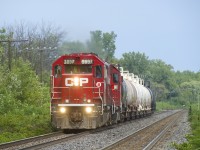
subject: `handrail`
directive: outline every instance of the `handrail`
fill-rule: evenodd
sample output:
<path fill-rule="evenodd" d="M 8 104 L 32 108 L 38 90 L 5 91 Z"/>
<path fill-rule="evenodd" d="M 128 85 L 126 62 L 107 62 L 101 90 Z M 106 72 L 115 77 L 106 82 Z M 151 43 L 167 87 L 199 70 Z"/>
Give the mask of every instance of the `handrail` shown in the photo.
<path fill-rule="evenodd" d="M 51 98 L 55 97 L 54 96 L 54 90 L 53 92 L 54 86 L 54 77 L 55 76 L 51 75 L 51 87 L 52 85 L 51 89 L 52 97 Z"/>
<path fill-rule="evenodd" d="M 102 104 L 102 111 L 101 115 L 103 115 L 103 111 L 104 103 L 102 97 L 100 93 L 100 86 L 99 88 L 99 96 L 101 100 Z"/>
<path fill-rule="evenodd" d="M 115 102 L 113 98 L 112 97 L 113 102 L 112 109 L 112 114 L 116 113 L 115 112 Z"/>

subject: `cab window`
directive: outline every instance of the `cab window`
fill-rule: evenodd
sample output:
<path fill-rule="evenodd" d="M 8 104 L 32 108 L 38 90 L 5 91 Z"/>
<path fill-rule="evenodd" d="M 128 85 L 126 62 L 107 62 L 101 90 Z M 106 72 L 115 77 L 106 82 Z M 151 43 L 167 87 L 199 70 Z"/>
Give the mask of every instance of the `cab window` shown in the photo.
<path fill-rule="evenodd" d="M 65 73 L 70 74 L 85 74 L 92 73 L 92 66 L 90 65 L 65 65 Z"/>
<path fill-rule="evenodd" d="M 97 78 L 101 78 L 102 76 L 102 67 L 100 66 L 96 66 L 95 69 L 96 67 L 95 72 L 95 77 Z"/>
<path fill-rule="evenodd" d="M 56 65 L 54 69 L 54 73 L 56 78 L 63 76 L 62 75 L 62 67 L 58 65 Z"/>
<path fill-rule="evenodd" d="M 113 76 L 113 81 L 114 83 L 118 83 L 119 80 L 118 75 L 119 74 L 114 73 Z"/>

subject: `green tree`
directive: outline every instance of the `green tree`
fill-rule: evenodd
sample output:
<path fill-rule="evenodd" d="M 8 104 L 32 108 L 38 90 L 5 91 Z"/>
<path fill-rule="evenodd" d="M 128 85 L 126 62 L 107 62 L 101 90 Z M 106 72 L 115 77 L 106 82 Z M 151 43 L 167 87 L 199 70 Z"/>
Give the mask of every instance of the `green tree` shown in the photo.
<path fill-rule="evenodd" d="M 86 45 L 83 43 L 79 41 L 74 41 L 70 42 L 66 41 L 65 42 L 64 41 L 59 49 L 61 50 L 60 53 L 61 55 L 64 54 L 76 53 L 83 52 L 88 52 L 87 48 L 86 50 Z"/>
<path fill-rule="evenodd" d="M 37 25 L 30 24 L 23 22 L 21 22 L 14 25 L 7 26 L 6 29 L 6 34 L 8 35 L 13 32 L 13 39 L 17 40 L 26 39 L 29 41 L 27 42 L 17 42 L 13 45 L 12 43 L 12 53 L 13 59 L 24 58 L 22 59 L 30 61 L 32 66 L 38 75 L 40 75 L 41 81 L 43 81 L 43 73 L 44 71 L 48 71 L 51 69 L 51 65 L 54 60 L 58 57 L 58 54 L 57 47 L 59 47 L 61 42 L 64 35 L 64 32 L 59 28 L 49 23 L 47 24 L 43 22 L 41 24 Z"/>
<path fill-rule="evenodd" d="M 7 113 L 9 109 L 9 111 L 13 111 L 17 109 L 23 105 L 30 105 L 41 106 L 49 100 L 49 95 L 41 84 L 37 75 L 36 75 L 29 62 L 25 62 L 21 59 L 17 60 L 16 59 L 13 65 L 13 69 L 9 72 L 6 65 L 1 66 L 0 69 L 0 84 L 1 82 L 0 89 L 0 112 L 3 113 Z M 43 94 L 45 93 L 46 95 Z"/>
<path fill-rule="evenodd" d="M 115 40 L 117 36 L 113 31 L 110 33 L 106 32 L 106 33 L 101 32 L 103 31 L 97 30 L 96 31 L 92 31 L 90 32 L 91 38 L 87 43 L 88 50 L 95 53 L 100 57 L 105 60 L 110 62 L 114 59 L 114 55 L 116 47 L 115 44 Z"/>
<path fill-rule="evenodd" d="M 129 70 L 129 72 L 139 75 L 144 75 L 145 77 L 148 73 L 149 63 L 150 62 L 148 58 L 144 53 L 136 52 L 133 51 L 133 52 L 124 53 L 122 56 L 124 56 L 120 59 L 120 63 L 124 68 L 125 70 Z"/>
<path fill-rule="evenodd" d="M 103 58 L 103 50 L 102 35 L 102 31 L 98 30 L 96 31 L 91 31 L 90 34 L 91 37 L 90 40 L 87 41 L 87 46 L 89 51 L 96 53 L 99 57 Z"/>
<path fill-rule="evenodd" d="M 5 44 L 6 43 L 2 42 L 1 41 L 5 40 L 7 36 L 6 37 L 6 32 L 5 28 L 4 28 L 0 29 L 0 63 L 2 65 L 3 65 L 7 57 L 6 58 L 6 53 L 4 49 L 5 48 Z"/>
<path fill-rule="evenodd" d="M 180 90 L 181 96 L 184 101 L 189 101 L 190 103 L 193 102 L 197 101 L 198 98 L 200 93 L 199 94 L 200 88 L 200 81 L 192 80 L 188 82 L 186 81 L 187 82 L 182 82 L 180 85 Z"/>
<path fill-rule="evenodd" d="M 175 78 L 178 84 L 181 84 L 183 82 L 188 82 L 192 80 L 199 80 L 200 79 L 200 75 L 199 77 L 200 74 L 198 76 L 198 73 L 195 73 L 191 71 L 182 71 L 184 72 L 177 71 L 175 74 Z"/>
<path fill-rule="evenodd" d="M 103 42 L 103 46 L 104 58 L 109 62 L 110 62 L 114 59 L 114 55 L 116 47 L 115 44 L 115 40 L 117 36 L 113 31 L 111 33 L 105 32 L 107 33 L 103 33 L 103 37 L 102 38 Z"/>
<path fill-rule="evenodd" d="M 164 84 L 168 90 L 173 90 L 177 86 L 175 81 L 173 68 L 172 66 L 167 64 L 161 60 L 152 60 L 150 64 L 150 66 L 151 76 L 153 81 L 158 83 L 160 84 Z"/>
<path fill-rule="evenodd" d="M 161 101 L 165 99 L 166 99 L 166 94 L 168 91 L 164 85 L 163 84 L 159 84 L 155 82 L 152 84 L 151 90 L 152 90 L 157 101 Z"/>

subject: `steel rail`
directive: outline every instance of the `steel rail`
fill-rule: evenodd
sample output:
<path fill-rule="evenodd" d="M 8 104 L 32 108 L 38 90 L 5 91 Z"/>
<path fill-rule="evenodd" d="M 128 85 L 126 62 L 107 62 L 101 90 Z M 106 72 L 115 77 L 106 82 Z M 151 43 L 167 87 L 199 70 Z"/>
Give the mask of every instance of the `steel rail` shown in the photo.
<path fill-rule="evenodd" d="M 169 125 L 164 128 L 162 132 L 159 133 L 161 134 L 158 134 L 146 147 L 142 150 L 151 150 L 154 146 L 167 132 L 168 130 L 169 132 L 169 130 L 172 126 L 176 124 L 179 116 L 175 117 L 178 118 L 174 120 L 176 121 L 172 120 L 169 124 Z"/>
<path fill-rule="evenodd" d="M 24 148 L 21 150 L 35 150 L 44 148 L 54 145 L 64 142 L 78 138 L 86 135 L 90 133 L 89 131 L 87 131 L 73 135 L 63 138 L 59 139 L 44 143 L 39 144 Z"/>
<path fill-rule="evenodd" d="M 4 149 L 7 148 L 21 145 L 32 142 L 38 140 L 42 139 L 46 138 L 44 139 L 50 138 L 56 136 L 58 136 L 64 134 L 60 131 L 56 132 L 51 133 L 38 136 L 28 138 L 24 139 L 11 142 L 7 142 L 7 143 L 0 144 L 0 149 Z"/>
<path fill-rule="evenodd" d="M 92 134 L 99 132 L 100 132 L 111 129 L 117 126 L 115 125 L 111 125 L 113 126 L 108 126 L 96 129 L 90 130 L 89 130 L 76 134 L 66 137 L 52 141 L 44 143 L 43 143 L 36 145 L 31 146 L 23 149 L 24 150 L 35 150 L 44 148 L 54 145 L 69 141 L 74 139 L 82 137 L 87 135 Z"/>
<path fill-rule="evenodd" d="M 109 150 L 113 149 L 117 148 L 116 149 L 121 145 L 126 142 L 131 138 L 135 136 L 140 133 L 141 133 L 146 129 L 154 126 L 158 123 L 164 121 L 164 120 L 173 116 L 180 112 L 179 110 L 178 112 L 177 112 L 166 117 L 158 121 L 154 122 L 154 123 L 144 127 L 127 136 L 122 138 L 118 140 L 114 143 L 111 143 L 111 144 L 107 146 L 102 148 L 101 150 Z M 146 150 L 148 150 L 151 149 L 151 145 L 153 148 L 154 142 L 156 143 L 159 139 L 159 137 L 161 137 L 161 135 L 159 136 L 155 137 L 157 138 L 153 140 L 156 140 L 153 142 L 144 148 L 146 148 Z M 170 126 L 173 125 L 173 120 L 170 124 Z M 166 127 L 165 130 L 169 129 L 169 127 Z M 149 149 L 148 148 L 149 146 Z"/>

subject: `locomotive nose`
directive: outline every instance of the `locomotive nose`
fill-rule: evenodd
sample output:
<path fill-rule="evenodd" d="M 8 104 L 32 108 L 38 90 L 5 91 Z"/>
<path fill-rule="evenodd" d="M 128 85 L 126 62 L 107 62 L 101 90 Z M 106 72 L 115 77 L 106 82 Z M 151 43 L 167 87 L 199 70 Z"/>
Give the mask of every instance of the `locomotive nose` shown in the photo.
<path fill-rule="evenodd" d="M 67 99 L 67 103 L 71 103 L 71 104 L 75 103 L 76 104 L 87 103 L 91 103 L 93 98 L 92 95 L 93 84 L 92 80 L 93 76 L 88 74 L 89 75 L 85 75 L 84 74 L 80 75 L 67 75 L 63 77 L 64 83 L 65 88 L 62 89 L 62 94 L 63 92 L 62 99 L 63 97 L 63 101 L 65 104 Z"/>

